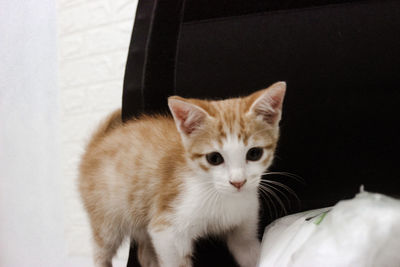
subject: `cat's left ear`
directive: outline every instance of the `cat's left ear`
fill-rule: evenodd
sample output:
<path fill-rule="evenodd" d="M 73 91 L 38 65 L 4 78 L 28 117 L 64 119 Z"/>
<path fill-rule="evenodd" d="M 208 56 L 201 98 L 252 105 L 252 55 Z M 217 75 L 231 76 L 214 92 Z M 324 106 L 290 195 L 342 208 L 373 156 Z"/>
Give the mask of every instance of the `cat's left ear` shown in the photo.
<path fill-rule="evenodd" d="M 272 85 L 266 89 L 261 90 L 252 94 L 249 97 L 251 105 L 249 112 L 254 113 L 259 116 L 262 116 L 264 121 L 272 125 L 276 125 L 280 121 L 282 110 L 282 106 L 286 90 L 286 82 L 277 82 Z"/>
<path fill-rule="evenodd" d="M 207 112 L 200 107 L 194 104 L 187 102 L 184 98 L 173 96 L 168 98 L 168 105 L 172 114 L 179 132 L 185 136 L 189 136 L 190 135 L 201 127 L 204 121 L 208 115 Z"/>

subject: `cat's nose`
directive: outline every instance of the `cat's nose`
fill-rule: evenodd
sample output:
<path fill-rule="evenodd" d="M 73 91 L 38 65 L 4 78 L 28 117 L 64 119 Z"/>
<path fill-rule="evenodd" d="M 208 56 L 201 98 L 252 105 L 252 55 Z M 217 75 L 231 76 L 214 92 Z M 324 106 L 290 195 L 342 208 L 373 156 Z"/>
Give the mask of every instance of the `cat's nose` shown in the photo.
<path fill-rule="evenodd" d="M 244 181 L 234 181 L 236 182 L 230 181 L 230 184 L 238 189 L 239 189 L 245 184 L 247 180 L 242 180 Z"/>

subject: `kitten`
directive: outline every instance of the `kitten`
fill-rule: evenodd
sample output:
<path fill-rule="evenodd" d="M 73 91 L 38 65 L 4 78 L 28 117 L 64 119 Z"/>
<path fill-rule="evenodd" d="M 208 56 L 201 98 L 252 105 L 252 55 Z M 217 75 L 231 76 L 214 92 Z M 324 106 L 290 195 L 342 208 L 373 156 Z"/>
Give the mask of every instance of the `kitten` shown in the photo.
<path fill-rule="evenodd" d="M 282 104 L 286 88 L 285 82 L 278 82 L 266 89 L 258 91 L 246 97 L 214 101 L 189 99 L 173 96 L 167 100 L 172 116 L 143 116 L 122 124 L 119 111 L 112 114 L 93 136 L 83 156 L 80 168 L 79 190 L 89 216 L 95 244 L 95 262 L 98 267 L 112 266 L 111 260 L 125 236 L 138 242 L 138 257 L 142 266 L 158 266 L 165 267 L 192 266 L 191 259 L 194 241 L 198 238 L 210 234 L 222 234 L 226 237 L 227 245 L 241 267 L 256 267 L 259 255 L 260 246 L 257 236 L 258 212 L 258 188 L 262 173 L 270 166 L 278 139 Z"/>

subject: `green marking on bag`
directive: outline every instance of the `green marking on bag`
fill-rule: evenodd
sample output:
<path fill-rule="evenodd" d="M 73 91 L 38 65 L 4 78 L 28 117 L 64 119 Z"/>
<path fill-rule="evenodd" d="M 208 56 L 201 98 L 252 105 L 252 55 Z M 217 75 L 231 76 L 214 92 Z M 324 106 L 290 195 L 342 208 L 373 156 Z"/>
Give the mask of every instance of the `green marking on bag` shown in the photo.
<path fill-rule="evenodd" d="M 322 221 L 326 215 L 329 211 L 325 211 L 327 212 L 324 212 L 318 217 L 314 223 L 317 225 L 319 225 Z"/>

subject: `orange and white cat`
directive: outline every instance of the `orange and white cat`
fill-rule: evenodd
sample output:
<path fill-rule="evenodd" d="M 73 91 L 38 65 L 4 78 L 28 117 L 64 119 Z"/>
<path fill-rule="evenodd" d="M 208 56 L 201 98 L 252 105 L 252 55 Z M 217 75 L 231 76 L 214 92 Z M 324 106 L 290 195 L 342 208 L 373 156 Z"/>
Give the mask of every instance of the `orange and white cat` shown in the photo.
<path fill-rule="evenodd" d="M 178 267 L 192 266 L 191 257 L 195 239 L 210 234 L 218 234 L 226 237 L 228 247 L 241 267 L 255 267 L 258 261 L 260 246 L 257 235 L 259 205 L 258 200 L 258 188 L 262 174 L 271 165 L 279 134 L 279 123 L 286 86 L 285 82 L 278 82 L 266 89 L 258 91 L 246 97 L 214 101 L 189 99 L 173 96 L 167 100 L 172 116 L 144 116 L 122 123 L 120 119 L 120 111 L 115 112 L 100 127 L 94 135 L 83 156 L 80 168 L 79 189 L 86 209 L 89 215 L 95 246 L 95 264 L 100 267 L 112 266 L 111 260 L 124 238 L 128 237 L 138 242 L 138 257 L 142 266 Z"/>

